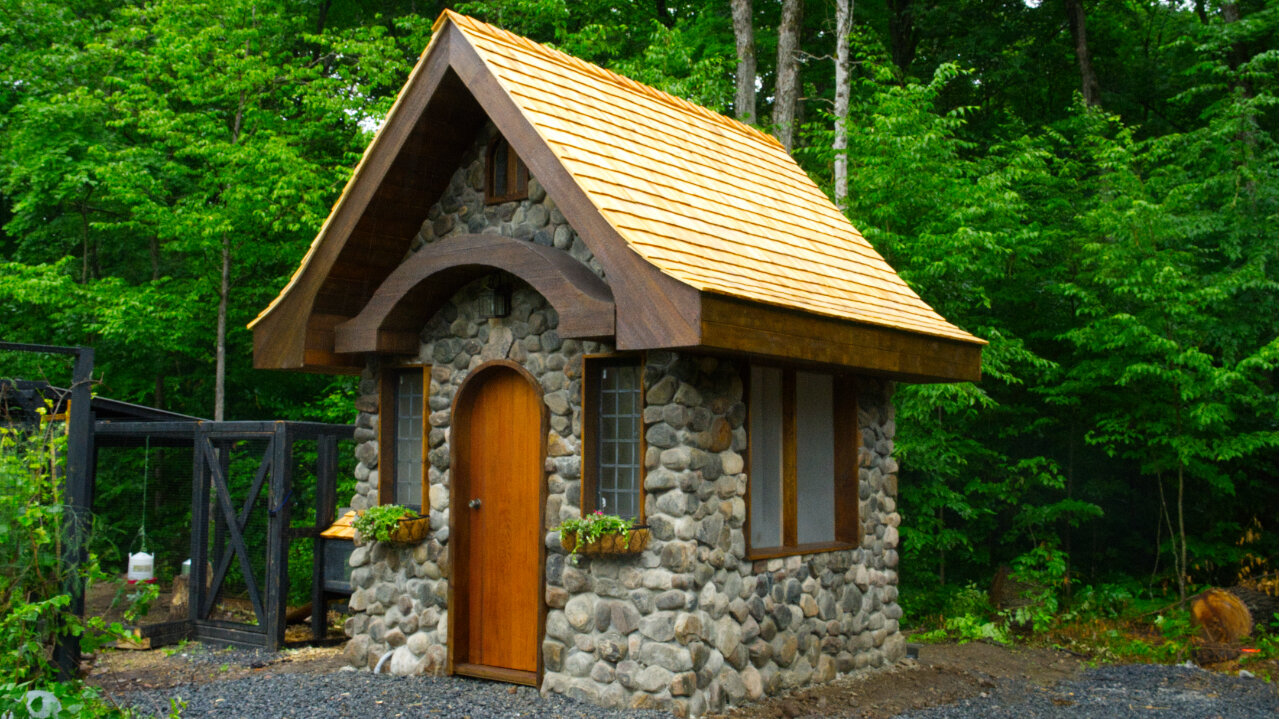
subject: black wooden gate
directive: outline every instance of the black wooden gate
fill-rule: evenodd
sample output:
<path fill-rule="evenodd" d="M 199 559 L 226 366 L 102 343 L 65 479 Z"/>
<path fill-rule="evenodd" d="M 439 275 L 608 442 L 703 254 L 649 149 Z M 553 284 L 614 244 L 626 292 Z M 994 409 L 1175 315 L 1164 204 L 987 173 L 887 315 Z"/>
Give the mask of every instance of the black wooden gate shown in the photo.
<path fill-rule="evenodd" d="M 187 626 L 163 628 L 169 634 L 177 632 L 196 640 L 276 650 L 284 643 L 289 582 L 289 544 L 294 538 L 315 538 L 334 521 L 336 502 L 337 441 L 351 438 L 354 426 L 278 421 L 113 422 L 97 422 L 94 430 L 103 436 L 161 437 L 171 441 L 185 438 L 193 443 L 190 570 Z M 289 528 L 293 493 L 293 445 L 298 440 L 316 441 L 315 522 L 305 528 Z M 311 560 L 311 638 L 324 639 L 326 629 L 326 610 L 321 542 L 315 540 Z M 244 596 L 253 617 L 229 618 L 221 607 L 234 574 L 237 583 L 233 593 Z M 257 463 L 250 480 L 246 480 L 254 459 Z"/>

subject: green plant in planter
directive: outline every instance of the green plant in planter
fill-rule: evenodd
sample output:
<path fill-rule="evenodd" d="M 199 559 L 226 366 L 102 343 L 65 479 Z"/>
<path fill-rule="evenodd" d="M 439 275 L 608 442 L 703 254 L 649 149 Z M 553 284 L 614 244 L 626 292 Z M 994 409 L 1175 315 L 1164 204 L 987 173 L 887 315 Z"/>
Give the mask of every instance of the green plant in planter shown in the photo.
<path fill-rule="evenodd" d="M 398 528 L 401 519 L 412 519 L 420 517 L 415 511 L 399 505 L 387 504 L 372 507 L 359 514 L 353 521 L 352 525 L 366 540 L 370 539 L 382 542 L 389 541 L 392 533 Z"/>
<path fill-rule="evenodd" d="M 597 541 L 603 536 L 610 534 L 619 534 L 624 541 L 628 540 L 631 531 L 635 526 L 634 519 L 625 519 L 616 515 L 609 515 L 597 511 L 587 516 L 563 520 L 555 529 L 562 534 L 573 533 L 575 538 L 574 546 L 569 555 L 569 562 L 576 564 L 580 552 L 586 544 Z"/>

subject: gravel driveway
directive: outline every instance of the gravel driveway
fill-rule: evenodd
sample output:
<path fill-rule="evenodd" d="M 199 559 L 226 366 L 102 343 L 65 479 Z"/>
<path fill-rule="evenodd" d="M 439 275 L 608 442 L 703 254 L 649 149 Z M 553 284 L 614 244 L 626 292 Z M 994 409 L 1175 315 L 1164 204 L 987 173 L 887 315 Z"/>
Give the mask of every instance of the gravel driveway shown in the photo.
<path fill-rule="evenodd" d="M 453 677 L 396 677 L 364 671 L 336 670 L 333 661 L 311 661 L 299 654 L 269 655 L 247 650 L 223 650 L 193 646 L 172 657 L 158 658 L 168 671 L 148 672 L 132 682 L 99 682 L 123 704 L 133 705 L 145 714 L 166 715 L 171 697 L 186 702 L 182 716 L 191 719 L 325 719 L 339 717 L 374 719 L 386 717 L 597 719 L 670 719 L 662 712 L 606 710 L 562 696 L 543 697 L 531 688 Z M 1021 719 L 1159 717 L 1242 719 L 1278 717 L 1276 685 L 1256 678 L 1231 676 L 1183 666 L 1117 665 L 1086 670 L 1059 681 L 1034 681 L 1031 674 L 997 675 L 960 699 L 940 692 L 921 709 L 894 715 L 906 719 Z M 781 705 L 760 704 L 734 714 L 755 717 L 887 717 L 895 713 L 867 703 L 901 707 L 899 694 L 928 695 L 939 666 L 902 667 L 877 677 L 882 692 L 870 696 L 865 687 L 842 700 L 832 694 L 819 711 L 810 704 L 783 701 Z M 1030 661 L 1039 654 L 1010 654 L 1004 649 L 971 646 L 963 655 L 972 669 L 997 671 L 1002 659 Z"/>
<path fill-rule="evenodd" d="M 142 711 L 161 713 L 171 697 L 180 697 L 186 704 L 182 718 L 257 719 L 305 719 L 426 717 L 486 719 L 529 718 L 546 719 L 670 719 L 670 714 L 652 711 L 611 711 L 561 696 L 541 697 L 535 689 L 454 677 L 396 677 L 368 672 L 341 671 L 326 675 L 283 674 L 259 676 L 131 694 L 127 700 Z"/>

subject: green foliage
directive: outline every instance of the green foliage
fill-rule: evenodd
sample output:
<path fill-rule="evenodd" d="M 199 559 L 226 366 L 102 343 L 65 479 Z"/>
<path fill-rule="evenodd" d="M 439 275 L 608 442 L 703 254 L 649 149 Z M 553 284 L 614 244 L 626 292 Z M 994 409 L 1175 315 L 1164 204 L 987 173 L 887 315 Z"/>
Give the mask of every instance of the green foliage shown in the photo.
<path fill-rule="evenodd" d="M 1043 543 L 1014 559 L 1012 577 L 1027 584 L 1030 588 L 1021 593 L 1022 606 L 1002 611 L 1002 615 L 1010 622 L 1018 626 L 1030 627 L 1033 632 L 1039 633 L 1045 631 L 1056 621 L 1060 606 L 1069 584 L 1067 573 L 1067 555 L 1049 543 Z"/>
<path fill-rule="evenodd" d="M 0 546 L 3 565 L 0 575 L 0 644 L 6 648 L 0 655 L 0 706 L 14 707 L 15 716 L 40 715 L 49 707 L 59 706 L 71 716 L 120 716 L 118 711 L 104 704 L 97 691 L 77 681 L 55 681 L 56 670 L 52 663 L 53 646 L 63 637 L 76 638 L 82 650 L 89 652 L 126 635 L 121 624 L 108 625 L 99 617 L 80 617 L 70 611 L 71 597 L 64 589 L 72 571 L 78 581 L 90 583 L 107 579 L 93 554 L 78 568 L 68 569 L 61 565 L 64 523 L 70 521 L 61 500 L 60 481 L 66 442 L 61 423 L 45 422 L 30 433 L 6 427 L 0 429 Z M 145 603 L 157 596 L 152 586 L 130 612 L 145 611 Z"/>
<path fill-rule="evenodd" d="M 351 524 L 364 538 L 384 542 L 389 540 L 390 536 L 396 529 L 402 519 L 411 519 L 417 517 L 416 513 L 410 509 L 396 504 L 387 504 L 371 507 L 358 515 Z"/>
<path fill-rule="evenodd" d="M 973 584 L 951 590 L 940 608 L 939 625 L 914 636 L 926 642 L 955 641 L 961 643 L 978 640 L 992 641 L 1009 644 L 1011 638 L 1003 622 L 999 621 L 986 593 Z"/>
<path fill-rule="evenodd" d="M 854 3 L 848 216 L 916 291 L 945 317 L 986 340 L 980 384 L 902 385 L 896 394 L 904 605 L 921 617 L 939 609 L 958 586 L 985 585 L 998 563 L 1031 562 L 1022 571 L 1058 573 L 1058 552 L 1065 565 L 1053 592 L 1062 612 L 1124 613 L 1124 592 L 1138 599 L 1186 583 L 1228 583 L 1243 562 L 1275 570 L 1277 534 L 1277 232 L 1277 33 L 1275 0 L 1188 4 L 1137 0 L 1087 5 L 1088 37 L 1102 92 L 1100 107 L 1083 107 L 1074 45 L 1054 3 L 925 2 L 905 19 L 885 3 Z M 221 250 L 231 254 L 228 350 L 229 417 L 350 420 L 355 381 L 254 373 L 246 324 L 284 285 L 429 36 L 433 10 L 398 1 L 340 3 L 15 0 L 0 29 L 0 337 L 96 347 L 104 394 L 209 417 Z M 622 4 L 601 0 L 472 0 L 456 8 L 714 109 L 728 109 L 736 57 L 727 3 L 696 0 Z M 832 185 L 832 21 L 822 4 L 808 3 L 800 36 L 803 133 L 795 154 L 820 188 Z M 754 3 L 761 118 L 772 104 L 779 3 Z M 6 365 L 38 378 L 44 367 L 6 356 Z"/>

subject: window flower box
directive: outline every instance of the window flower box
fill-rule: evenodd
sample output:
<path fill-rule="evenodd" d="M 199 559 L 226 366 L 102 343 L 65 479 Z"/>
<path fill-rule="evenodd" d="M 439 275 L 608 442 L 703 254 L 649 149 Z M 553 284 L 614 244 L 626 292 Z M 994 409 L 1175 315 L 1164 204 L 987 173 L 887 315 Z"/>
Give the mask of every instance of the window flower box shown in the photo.
<path fill-rule="evenodd" d="M 415 544 L 425 539 L 430 530 L 430 520 L 407 508 L 396 505 L 379 505 L 359 513 L 351 524 L 365 541 L 376 541 L 397 544 Z"/>
<path fill-rule="evenodd" d="M 644 550 L 650 539 L 649 527 L 635 525 L 634 520 L 606 514 L 598 511 L 583 517 L 564 520 L 556 529 L 560 532 L 562 547 L 567 551 L 571 562 L 576 562 L 578 555 L 596 556 L 637 554 Z"/>
<path fill-rule="evenodd" d="M 610 532 L 602 534 L 597 539 L 585 539 L 579 548 L 578 543 L 578 532 L 561 532 L 561 546 L 571 554 L 578 554 L 590 556 L 638 554 L 646 548 L 650 539 L 649 527 L 640 526 L 629 529 L 624 537 L 623 532 Z"/>

